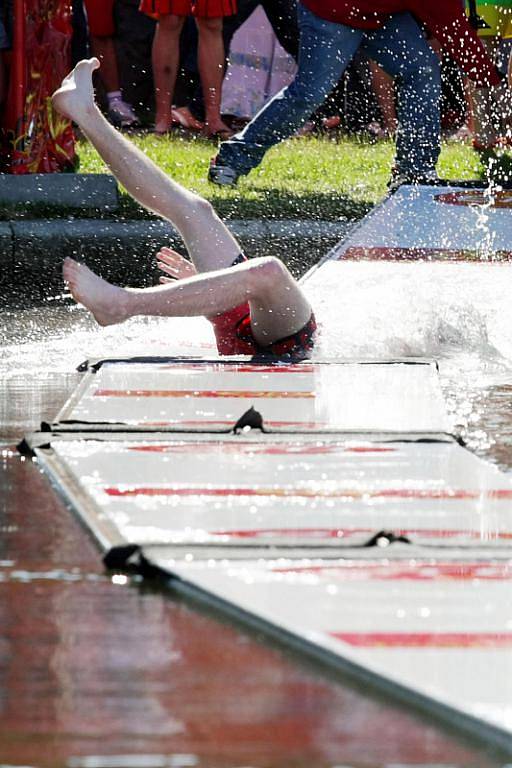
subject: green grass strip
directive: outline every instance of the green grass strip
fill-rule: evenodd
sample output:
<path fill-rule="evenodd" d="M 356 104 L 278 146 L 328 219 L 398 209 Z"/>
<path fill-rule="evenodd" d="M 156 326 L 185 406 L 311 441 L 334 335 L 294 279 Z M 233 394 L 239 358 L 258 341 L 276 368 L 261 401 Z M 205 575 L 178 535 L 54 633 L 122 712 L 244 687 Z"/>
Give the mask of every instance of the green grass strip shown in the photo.
<path fill-rule="evenodd" d="M 360 218 L 384 196 L 394 156 L 393 141 L 384 141 L 374 144 L 357 137 L 342 135 L 293 138 L 270 150 L 259 168 L 240 180 L 236 189 L 225 189 L 212 185 L 205 179 L 210 159 L 216 152 L 216 146 L 205 140 L 174 133 L 166 137 L 144 134 L 130 136 L 136 145 L 177 181 L 211 201 L 222 218 L 257 219 L 292 219 L 335 220 Z M 443 144 L 438 170 L 441 177 L 455 180 L 483 178 L 484 170 L 477 153 L 467 144 L 448 142 Z M 104 173 L 107 169 L 92 146 L 87 141 L 79 141 L 80 173 Z M 121 188 L 121 203 L 119 211 L 106 217 L 119 219 L 149 217 Z M 4 213 L 3 218 L 30 218 L 47 215 L 69 215 L 70 211 L 30 207 Z M 73 211 L 73 215 L 102 217 L 101 212 Z"/>

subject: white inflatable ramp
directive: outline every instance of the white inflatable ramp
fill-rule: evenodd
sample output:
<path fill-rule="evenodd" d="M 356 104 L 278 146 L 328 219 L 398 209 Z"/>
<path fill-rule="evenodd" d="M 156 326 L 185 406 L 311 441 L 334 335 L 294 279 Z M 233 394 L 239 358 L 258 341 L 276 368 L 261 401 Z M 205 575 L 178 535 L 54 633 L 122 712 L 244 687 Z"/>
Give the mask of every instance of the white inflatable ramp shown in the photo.
<path fill-rule="evenodd" d="M 91 366 L 82 382 L 58 416 L 54 429 L 115 429 L 224 432 L 232 430 L 249 411 L 258 413 L 265 431 L 335 432 L 442 433 L 451 431 L 440 389 L 436 365 L 430 361 L 412 360 L 384 362 L 346 362 L 258 363 L 249 359 L 245 361 L 168 359 L 141 361 L 108 361 Z"/>
<path fill-rule="evenodd" d="M 510 597 L 512 582 L 512 560 L 444 558 L 423 558 L 415 552 L 411 559 L 400 561 L 389 558 L 324 560 L 279 558 L 255 561 L 197 560 L 189 562 L 170 558 L 165 549 L 150 553 L 156 566 L 173 575 L 169 584 L 178 592 L 242 617 L 251 624 L 317 659 L 415 705 L 481 738 L 485 742 L 512 749 L 512 629 L 510 621 Z"/>
<path fill-rule="evenodd" d="M 169 544 L 184 547 L 257 547 L 337 550 L 341 547 L 362 546 L 383 530 L 435 554 L 441 548 L 481 549 L 496 552 L 508 551 L 512 536 L 512 479 L 490 464 L 471 454 L 451 439 L 417 435 L 415 441 L 390 440 L 389 436 L 367 436 L 257 435 L 249 434 L 215 436 L 209 435 L 116 434 L 41 434 L 30 443 L 44 466 L 93 530 L 107 528 L 112 534 L 97 536 L 105 552 L 118 545 L 134 544 L 141 546 Z"/>
<path fill-rule="evenodd" d="M 512 628 L 510 618 L 512 511 L 512 479 L 447 438 L 441 442 L 411 442 L 326 435 L 203 435 L 39 433 L 27 441 L 34 454 L 100 544 L 109 565 L 120 568 L 133 561 L 143 573 L 158 573 L 171 588 L 230 613 L 331 666 L 346 671 L 498 745 L 512 747 Z"/>
<path fill-rule="evenodd" d="M 402 186 L 369 214 L 352 231 L 329 255 L 330 259 L 375 260 L 432 260 L 502 262 L 512 261 L 512 189 L 494 192 L 485 189 L 430 186 Z"/>
<path fill-rule="evenodd" d="M 505 746 L 511 738 L 510 707 L 512 632 L 509 619 L 511 560 L 507 544 L 512 536 L 512 479 L 449 440 L 409 442 L 379 436 L 289 435 L 197 435 L 80 433 L 41 433 L 30 441 L 34 453 L 97 539 L 111 565 L 135 554 L 142 570 L 159 572 L 173 589 L 213 605 L 280 638 L 309 655 L 444 718 L 486 740 Z"/>

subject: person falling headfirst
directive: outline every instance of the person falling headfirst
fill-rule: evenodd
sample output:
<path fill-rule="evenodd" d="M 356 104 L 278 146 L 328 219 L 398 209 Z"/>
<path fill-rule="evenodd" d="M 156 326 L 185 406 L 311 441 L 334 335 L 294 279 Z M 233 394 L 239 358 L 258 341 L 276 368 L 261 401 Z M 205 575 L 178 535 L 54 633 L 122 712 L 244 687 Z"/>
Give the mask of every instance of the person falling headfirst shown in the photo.
<path fill-rule="evenodd" d="M 164 247 L 158 254 L 160 268 L 170 276 L 162 278 L 163 285 L 142 289 L 126 289 L 112 285 L 83 265 L 70 258 L 65 259 L 63 270 L 64 278 L 74 298 L 91 312 L 100 325 L 116 324 L 136 315 L 180 317 L 204 315 L 213 323 L 219 354 L 250 354 L 264 353 L 282 356 L 302 357 L 312 349 L 316 327 L 311 305 L 295 280 L 282 262 L 273 257 L 260 257 L 247 261 L 234 237 L 217 216 L 210 203 L 184 188 L 164 174 L 151 160 L 107 122 L 95 103 L 91 73 L 100 66 L 98 60 L 93 58 L 79 62 L 52 97 L 53 106 L 61 114 L 77 123 L 119 181 L 140 204 L 170 221 L 181 234 L 191 259 L 192 265 L 170 249 Z"/>

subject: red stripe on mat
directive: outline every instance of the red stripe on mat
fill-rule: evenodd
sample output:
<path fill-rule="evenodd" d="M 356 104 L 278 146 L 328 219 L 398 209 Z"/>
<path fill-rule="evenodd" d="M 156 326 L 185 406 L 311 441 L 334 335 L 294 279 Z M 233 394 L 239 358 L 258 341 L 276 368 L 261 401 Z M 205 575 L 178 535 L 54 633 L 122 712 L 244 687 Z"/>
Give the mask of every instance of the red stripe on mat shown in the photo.
<path fill-rule="evenodd" d="M 157 370 L 172 370 L 186 373 L 188 371 L 200 371 L 208 373 L 214 372 L 231 373 L 256 373 L 260 374 L 293 373 L 314 373 L 318 368 L 316 365 L 295 363 L 291 364 L 278 364 L 271 366 L 244 364 L 233 364 L 219 363 L 219 364 L 204 362 L 206 363 L 190 364 L 175 363 L 157 366 Z"/>
<path fill-rule="evenodd" d="M 209 531 L 210 535 L 229 536 L 242 539 L 247 538 L 293 536 L 298 537 L 313 537 L 321 539 L 327 539 L 331 538 L 340 539 L 365 534 L 369 535 L 375 533 L 375 528 L 262 528 L 258 529 L 250 529 L 236 530 L 224 529 Z M 459 529 L 414 529 L 400 528 L 393 531 L 394 535 L 413 536 L 428 538 L 455 538 L 461 536 L 481 541 L 502 539 L 507 540 L 512 539 L 512 532 L 501 532 L 497 531 L 489 532 L 485 535 L 478 531 Z"/>
<path fill-rule="evenodd" d="M 258 455 L 322 455 L 348 453 L 376 454 L 396 452 L 397 448 L 385 447 L 353 446 L 348 447 L 328 445 L 320 446 L 312 445 L 298 446 L 259 445 L 252 443 L 240 443 L 233 444 L 220 443 L 214 444 L 166 444 L 131 446 L 126 447 L 128 451 L 155 453 L 175 453 L 179 454 L 192 453 L 217 453 L 220 449 L 222 453 Z"/>
<path fill-rule="evenodd" d="M 479 491 L 449 490 L 384 489 L 379 491 L 362 491 L 354 490 L 324 491 L 305 488 L 259 488 L 163 487 L 140 486 L 134 487 L 105 487 L 105 493 L 111 496 L 203 496 L 220 497 L 231 496 L 266 497 L 329 498 L 370 499 L 386 498 L 407 499 L 460 500 L 488 499 L 505 500 L 512 499 L 512 489 L 503 489 Z"/>
<path fill-rule="evenodd" d="M 483 190 L 461 190 L 457 191 L 433 195 L 436 202 L 445 203 L 453 205 L 476 206 L 481 206 L 495 208 L 512 208 L 512 190 L 506 190 L 497 191 L 490 195 L 486 194 Z"/>
<path fill-rule="evenodd" d="M 278 398 L 315 399 L 315 393 L 308 391 L 269 391 L 263 390 L 259 391 L 223 390 L 144 390 L 140 389 L 128 390 L 99 389 L 94 392 L 94 397 L 121 397 L 130 398 L 134 397 L 145 398 L 157 397 L 162 398 L 250 398 L 256 399 L 271 398 Z"/>
<path fill-rule="evenodd" d="M 441 248 L 391 247 L 353 246 L 348 248 L 339 256 L 339 260 L 386 260 L 405 261 L 428 260 L 453 261 L 465 261 L 472 263 L 498 264 L 502 262 L 512 261 L 512 251 L 500 250 L 492 253 L 492 260 L 475 250 L 464 249 L 458 250 Z"/>
<path fill-rule="evenodd" d="M 329 636 L 353 646 L 360 647 L 414 647 L 423 648 L 427 647 L 438 648 L 495 648 L 512 646 L 512 633 L 459 633 L 455 632 L 449 633 L 386 633 L 382 632 L 368 633 L 329 632 Z"/>
<path fill-rule="evenodd" d="M 343 565 L 335 564 L 325 564 L 314 566 L 279 567 L 271 569 L 272 573 L 277 573 L 301 575 L 326 575 L 330 580 L 335 575 L 341 577 L 341 581 L 373 580 L 396 581 L 404 580 L 411 581 L 440 581 L 444 580 L 465 581 L 481 580 L 490 581 L 504 581 L 512 579 L 512 561 L 496 563 L 478 562 L 473 563 L 437 562 L 428 563 L 415 561 L 412 565 L 406 562 L 397 561 L 384 564 L 377 562 L 360 562 L 350 563 L 346 561 Z"/>

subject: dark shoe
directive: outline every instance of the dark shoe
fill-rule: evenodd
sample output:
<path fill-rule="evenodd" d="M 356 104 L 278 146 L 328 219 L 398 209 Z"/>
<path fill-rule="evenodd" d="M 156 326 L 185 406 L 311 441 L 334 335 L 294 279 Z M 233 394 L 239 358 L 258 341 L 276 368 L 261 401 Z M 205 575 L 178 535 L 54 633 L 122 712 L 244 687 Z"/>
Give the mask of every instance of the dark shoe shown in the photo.
<path fill-rule="evenodd" d="M 230 186 L 232 187 L 236 185 L 240 174 L 237 171 L 230 167 L 219 163 L 217 157 L 211 159 L 208 175 L 208 180 L 211 182 L 220 186 Z"/>
<path fill-rule="evenodd" d="M 392 172 L 390 180 L 388 183 L 388 188 L 390 192 L 395 192 L 400 187 L 404 185 L 422 185 L 426 186 L 431 185 L 437 185 L 440 183 L 440 179 L 435 171 L 430 171 L 423 174 L 406 174 L 398 172 Z"/>
<path fill-rule="evenodd" d="M 109 104 L 107 116 L 108 120 L 116 127 L 121 129 L 138 127 L 139 123 L 138 119 L 131 106 L 126 102 L 121 99 L 116 99 Z"/>

